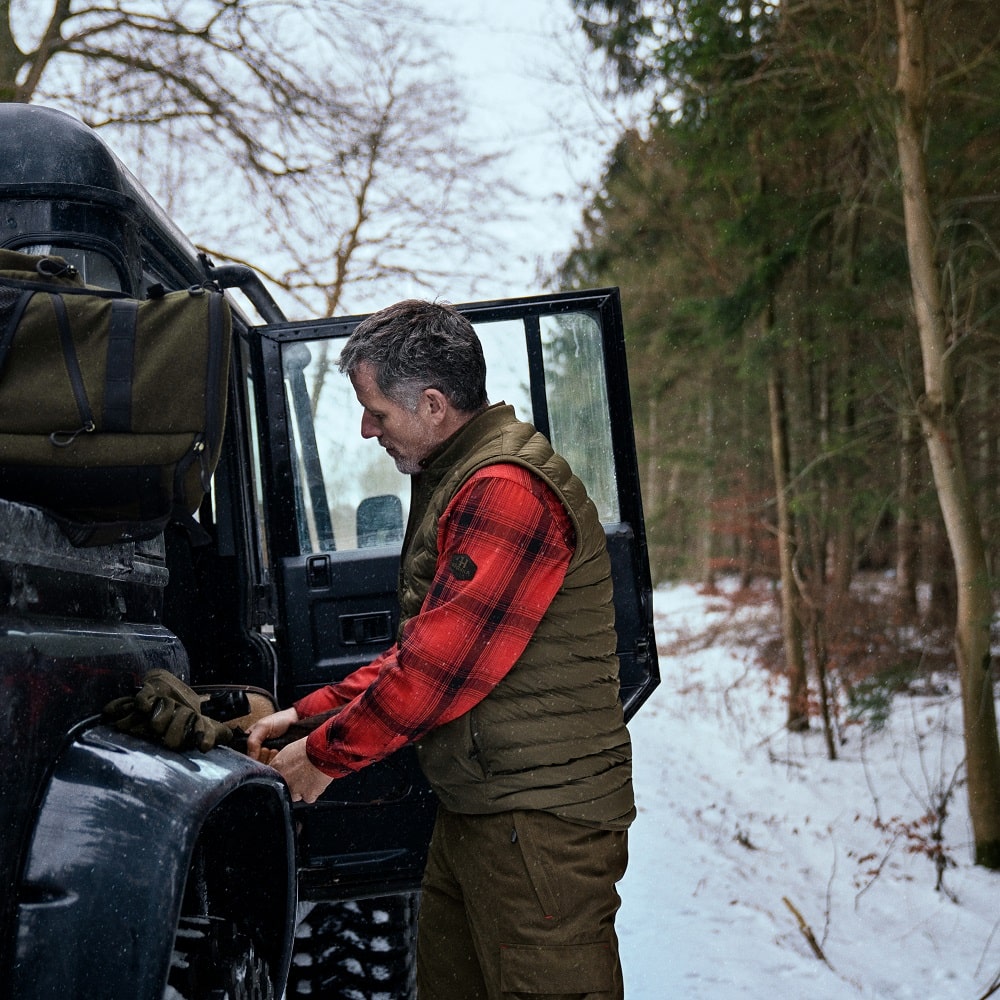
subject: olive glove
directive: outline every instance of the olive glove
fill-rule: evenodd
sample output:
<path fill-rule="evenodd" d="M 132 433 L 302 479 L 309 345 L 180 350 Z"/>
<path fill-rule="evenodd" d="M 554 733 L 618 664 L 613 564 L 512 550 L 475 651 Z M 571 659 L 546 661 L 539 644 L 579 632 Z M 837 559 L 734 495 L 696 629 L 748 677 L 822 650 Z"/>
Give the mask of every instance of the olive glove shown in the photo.
<path fill-rule="evenodd" d="M 106 705 L 103 711 L 104 718 L 122 732 L 160 742 L 172 750 L 184 750 L 196 748 L 204 752 L 217 745 L 228 745 L 233 740 L 233 729 L 202 714 L 201 707 L 206 698 L 198 694 L 168 671 L 156 668 L 145 675 L 142 686 L 135 695 L 116 699 Z"/>

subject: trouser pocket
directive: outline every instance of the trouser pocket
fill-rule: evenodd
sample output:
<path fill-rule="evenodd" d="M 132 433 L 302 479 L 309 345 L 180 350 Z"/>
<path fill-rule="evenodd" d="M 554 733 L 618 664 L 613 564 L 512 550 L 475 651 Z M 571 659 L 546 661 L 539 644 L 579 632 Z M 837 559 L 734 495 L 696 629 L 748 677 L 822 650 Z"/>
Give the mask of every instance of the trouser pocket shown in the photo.
<path fill-rule="evenodd" d="M 546 920 L 559 920 L 564 912 L 555 873 L 558 867 L 557 859 L 553 855 L 551 842 L 547 843 L 538 827 L 537 818 L 533 813 L 513 813 L 514 835 L 529 879 Z"/>
<path fill-rule="evenodd" d="M 614 984 L 615 957 L 606 943 L 557 946 L 516 946 L 502 945 L 500 953 L 500 986 L 504 997 L 530 997 L 537 1000 L 544 997 L 561 998 L 588 997 L 592 995 L 610 995 Z"/>

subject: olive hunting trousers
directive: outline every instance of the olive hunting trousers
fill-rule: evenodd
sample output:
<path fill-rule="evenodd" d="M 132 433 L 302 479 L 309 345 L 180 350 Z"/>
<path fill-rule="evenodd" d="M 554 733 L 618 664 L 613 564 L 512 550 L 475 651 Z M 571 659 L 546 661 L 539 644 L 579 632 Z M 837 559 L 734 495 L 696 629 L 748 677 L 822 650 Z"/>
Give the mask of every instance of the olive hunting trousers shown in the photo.
<path fill-rule="evenodd" d="M 595 829 L 568 822 L 545 812 L 519 811 L 479 816 L 454 814 L 439 808 L 423 882 L 418 927 L 417 960 L 418 1000 L 623 1000 L 623 983 L 614 920 L 621 901 L 615 887 L 627 864 L 627 832 Z"/>

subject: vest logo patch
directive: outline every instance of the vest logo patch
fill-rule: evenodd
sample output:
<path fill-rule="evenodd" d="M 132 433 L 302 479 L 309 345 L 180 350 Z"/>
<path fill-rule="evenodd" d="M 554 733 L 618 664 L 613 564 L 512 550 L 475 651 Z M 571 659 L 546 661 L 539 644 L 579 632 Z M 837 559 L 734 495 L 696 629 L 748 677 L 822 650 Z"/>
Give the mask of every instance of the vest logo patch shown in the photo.
<path fill-rule="evenodd" d="M 457 580 L 468 581 L 474 578 L 478 568 L 472 558 L 465 554 L 461 553 L 456 553 L 451 558 L 449 564 L 450 571 Z"/>

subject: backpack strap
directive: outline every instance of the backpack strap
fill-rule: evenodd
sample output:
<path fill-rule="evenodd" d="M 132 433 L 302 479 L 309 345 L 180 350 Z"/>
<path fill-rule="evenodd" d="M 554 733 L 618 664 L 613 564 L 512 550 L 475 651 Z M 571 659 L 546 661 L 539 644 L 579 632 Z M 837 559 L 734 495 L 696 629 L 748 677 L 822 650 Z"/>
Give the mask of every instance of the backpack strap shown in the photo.
<path fill-rule="evenodd" d="M 6 316 L 7 320 L 0 335 L 0 374 L 2 374 L 5 363 L 10 350 L 17 327 L 31 299 L 33 292 L 26 290 L 17 293 L 7 289 L 0 289 L 0 294 L 3 298 L 0 304 L 4 307 L 0 313 L 0 317 Z"/>
<path fill-rule="evenodd" d="M 132 401 L 132 389 L 134 369 L 134 355 L 138 310 L 138 301 L 127 299 L 112 300 L 106 360 L 106 373 L 105 396 L 102 427 L 104 431 L 124 433 L 131 431 Z"/>
<path fill-rule="evenodd" d="M 82 432 L 93 432 L 96 427 L 86 391 L 74 344 L 66 307 L 61 295 L 53 293 L 51 299 L 54 311 L 65 364 L 82 423 L 81 427 L 74 431 L 57 431 L 49 435 L 50 442 L 57 447 L 66 447 L 72 444 L 78 434 Z"/>

